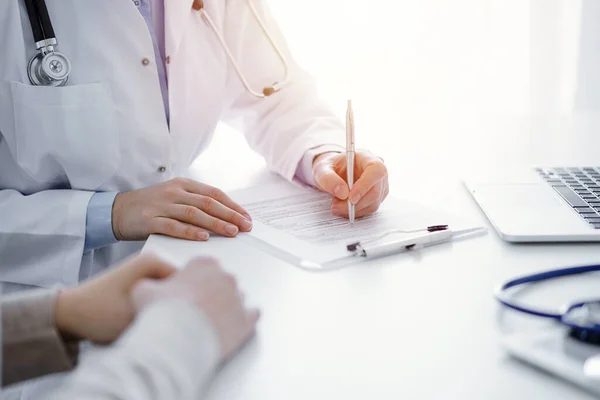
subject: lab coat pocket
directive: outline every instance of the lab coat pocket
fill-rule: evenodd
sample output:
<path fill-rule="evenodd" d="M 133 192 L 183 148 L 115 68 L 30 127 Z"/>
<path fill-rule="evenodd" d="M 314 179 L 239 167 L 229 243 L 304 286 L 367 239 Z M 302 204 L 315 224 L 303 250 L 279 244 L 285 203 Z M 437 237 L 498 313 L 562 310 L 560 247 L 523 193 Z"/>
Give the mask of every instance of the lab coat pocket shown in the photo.
<path fill-rule="evenodd" d="M 120 160 L 119 138 L 113 99 L 109 85 L 105 83 L 97 83 L 60 87 L 50 87 L 26 85 L 18 82 L 11 82 L 14 110 L 15 126 L 14 155 L 19 165 L 34 179 L 40 182 L 51 182 L 61 179 L 61 175 L 66 175 L 73 189 L 93 190 L 109 179 L 117 170 Z"/>

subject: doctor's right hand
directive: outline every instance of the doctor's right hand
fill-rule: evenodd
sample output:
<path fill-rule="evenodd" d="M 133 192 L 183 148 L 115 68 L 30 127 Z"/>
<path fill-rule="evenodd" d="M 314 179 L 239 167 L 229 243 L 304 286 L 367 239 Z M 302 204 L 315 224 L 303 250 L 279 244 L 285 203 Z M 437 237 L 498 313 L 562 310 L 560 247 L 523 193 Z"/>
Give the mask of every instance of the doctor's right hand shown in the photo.
<path fill-rule="evenodd" d="M 232 200 L 219 189 L 186 178 L 177 178 L 170 181 L 162 183 L 146 188 L 129 192 L 120 193 L 116 196 L 112 211 L 112 228 L 117 239 L 130 241 L 147 239 L 150 234 L 160 234 L 188 240 L 205 241 L 209 239 L 209 231 L 228 237 L 236 236 L 239 231 L 249 232 L 252 227 L 251 218 L 246 210 Z"/>

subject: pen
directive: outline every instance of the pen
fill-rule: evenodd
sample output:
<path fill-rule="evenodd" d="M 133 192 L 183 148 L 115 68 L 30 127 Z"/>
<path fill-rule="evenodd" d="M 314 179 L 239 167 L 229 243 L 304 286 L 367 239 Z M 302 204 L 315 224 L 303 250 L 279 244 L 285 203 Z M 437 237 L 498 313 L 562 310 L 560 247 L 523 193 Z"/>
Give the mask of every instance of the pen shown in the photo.
<path fill-rule="evenodd" d="M 347 181 L 350 192 L 353 186 L 354 180 L 355 137 L 354 136 L 354 120 L 351 100 L 348 100 L 346 118 L 346 155 L 347 177 Z M 355 207 L 348 198 L 347 202 L 349 215 L 349 220 L 350 224 L 353 224 L 355 219 Z"/>
<path fill-rule="evenodd" d="M 426 228 L 414 231 L 390 231 L 390 233 L 399 232 L 407 233 L 414 232 L 427 232 L 423 234 L 402 239 L 398 241 L 394 241 L 371 245 L 370 242 L 377 241 L 388 235 L 385 234 L 370 240 L 369 239 L 353 243 L 347 245 L 347 250 L 353 252 L 353 256 L 370 257 L 378 257 L 410 251 L 446 242 L 456 238 L 478 233 L 485 232 L 485 228 L 479 227 L 462 229 L 462 230 L 453 231 L 446 225 L 434 225 Z"/>
<path fill-rule="evenodd" d="M 396 242 L 392 242 L 368 248 L 361 247 L 357 248 L 357 255 L 364 257 L 378 257 L 400 253 L 450 241 L 453 236 L 453 232 L 448 229 L 446 230 L 438 231 L 415 237 L 410 238 Z"/>

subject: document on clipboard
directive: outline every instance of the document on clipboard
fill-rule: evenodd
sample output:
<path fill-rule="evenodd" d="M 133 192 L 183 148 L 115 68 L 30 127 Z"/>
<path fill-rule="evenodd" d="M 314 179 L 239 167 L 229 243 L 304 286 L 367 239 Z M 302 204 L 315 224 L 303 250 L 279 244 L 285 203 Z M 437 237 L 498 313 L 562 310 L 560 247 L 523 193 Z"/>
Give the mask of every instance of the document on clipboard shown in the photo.
<path fill-rule="evenodd" d="M 286 261 L 303 268 L 314 270 L 328 270 L 365 260 L 367 252 L 359 253 L 361 243 L 367 243 L 371 253 L 382 255 L 392 254 L 416 249 L 450 240 L 457 234 L 484 232 L 484 228 L 463 222 L 454 217 L 411 203 L 388 197 L 376 213 L 356 220 L 354 224 L 349 224 L 347 219 L 335 216 L 331 212 L 331 196 L 316 190 L 282 181 L 241 190 L 231 193 L 231 197 L 249 212 L 253 220 L 253 228 L 251 232 L 241 233 L 240 237 Z M 437 231 L 441 225 L 452 229 L 445 232 L 428 231 L 427 228 L 435 227 Z M 385 254 L 380 253 L 381 246 L 387 246 Z"/>

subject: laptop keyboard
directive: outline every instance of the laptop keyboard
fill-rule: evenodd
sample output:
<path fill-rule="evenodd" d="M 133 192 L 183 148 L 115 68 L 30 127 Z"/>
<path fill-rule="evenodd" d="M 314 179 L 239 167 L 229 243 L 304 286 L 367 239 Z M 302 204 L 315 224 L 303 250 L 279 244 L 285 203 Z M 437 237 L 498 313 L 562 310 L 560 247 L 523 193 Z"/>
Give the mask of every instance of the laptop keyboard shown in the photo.
<path fill-rule="evenodd" d="M 560 194 L 567 203 L 585 220 L 595 229 L 600 229 L 600 167 L 587 167 L 583 168 L 537 168 L 536 171 L 556 192 Z"/>

